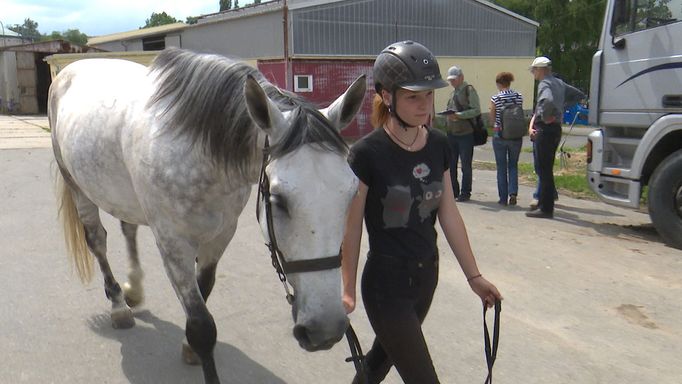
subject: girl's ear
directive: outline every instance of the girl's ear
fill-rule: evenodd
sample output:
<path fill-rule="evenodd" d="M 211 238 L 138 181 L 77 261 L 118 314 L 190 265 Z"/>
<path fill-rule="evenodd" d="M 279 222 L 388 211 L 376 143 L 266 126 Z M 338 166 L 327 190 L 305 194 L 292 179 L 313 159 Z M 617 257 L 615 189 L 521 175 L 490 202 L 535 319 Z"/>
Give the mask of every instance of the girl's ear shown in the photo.
<path fill-rule="evenodd" d="M 392 103 L 392 94 L 386 90 L 384 89 L 381 90 L 381 95 L 383 102 L 385 106 L 390 107 Z"/>

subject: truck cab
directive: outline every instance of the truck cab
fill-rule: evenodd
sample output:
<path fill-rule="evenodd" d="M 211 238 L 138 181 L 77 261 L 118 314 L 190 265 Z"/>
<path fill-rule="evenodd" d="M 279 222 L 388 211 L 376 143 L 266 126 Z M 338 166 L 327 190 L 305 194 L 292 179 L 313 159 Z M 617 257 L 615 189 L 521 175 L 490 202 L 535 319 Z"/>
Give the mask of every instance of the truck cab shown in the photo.
<path fill-rule="evenodd" d="M 599 48 L 592 61 L 589 123 L 600 128 L 588 136 L 588 183 L 601 199 L 608 203 L 635 209 L 639 208 L 643 191 L 647 189 L 647 203 L 652 222 L 663 239 L 672 246 L 682 249 L 682 0 L 608 0 Z"/>

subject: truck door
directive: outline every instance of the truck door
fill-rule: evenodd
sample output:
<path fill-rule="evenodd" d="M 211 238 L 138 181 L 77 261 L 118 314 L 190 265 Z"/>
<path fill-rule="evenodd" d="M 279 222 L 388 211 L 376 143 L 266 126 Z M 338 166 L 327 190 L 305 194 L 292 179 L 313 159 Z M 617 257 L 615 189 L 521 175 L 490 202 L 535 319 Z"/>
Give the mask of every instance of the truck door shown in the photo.
<path fill-rule="evenodd" d="M 664 114 L 682 112 L 682 0 L 615 0 L 611 10 L 609 29 L 604 32 L 610 33 L 611 45 L 607 38 L 603 38 L 602 71 L 599 116 L 600 124 L 609 126 L 634 127 L 647 127 Z"/>

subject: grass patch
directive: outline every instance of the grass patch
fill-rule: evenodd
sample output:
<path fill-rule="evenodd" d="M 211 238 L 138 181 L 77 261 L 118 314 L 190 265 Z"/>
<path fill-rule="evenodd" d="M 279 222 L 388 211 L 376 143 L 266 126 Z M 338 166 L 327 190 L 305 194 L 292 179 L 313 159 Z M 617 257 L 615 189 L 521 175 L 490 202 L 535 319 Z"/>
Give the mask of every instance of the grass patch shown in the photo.
<path fill-rule="evenodd" d="M 570 159 L 567 155 L 562 163 L 561 159 L 561 155 L 558 154 L 554 167 L 554 174 L 555 184 L 560 194 L 565 194 L 577 198 L 597 199 L 597 197 L 591 190 L 587 182 L 586 173 L 586 158 L 585 147 L 574 148 L 568 147 L 564 147 L 564 151 L 570 154 Z M 535 173 L 533 163 L 518 163 L 519 183 L 524 185 L 535 186 L 537 183 L 537 176 Z M 496 170 L 496 165 L 493 163 L 476 162 L 476 169 Z"/>

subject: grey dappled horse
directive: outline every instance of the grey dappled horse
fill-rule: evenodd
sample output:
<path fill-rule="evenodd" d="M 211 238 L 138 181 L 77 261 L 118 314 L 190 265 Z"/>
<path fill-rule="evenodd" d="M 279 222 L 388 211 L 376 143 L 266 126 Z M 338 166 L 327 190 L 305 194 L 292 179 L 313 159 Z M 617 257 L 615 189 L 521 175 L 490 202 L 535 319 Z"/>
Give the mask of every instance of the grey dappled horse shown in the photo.
<path fill-rule="evenodd" d="M 93 259 L 87 248 L 94 254 L 103 275 L 106 295 L 112 302 L 112 325 L 117 328 L 133 327 L 134 320 L 130 307 L 142 302 L 141 272 L 135 238 L 138 225 L 148 225 L 153 231 L 167 274 L 186 313 L 186 342 L 182 355 L 187 362 L 201 363 L 206 383 L 219 383 L 213 355 L 217 329 L 205 303 L 214 285 L 217 263 L 235 232 L 238 219 L 257 180 L 266 134 L 270 142 L 270 159 L 265 172 L 269 176 L 274 230 L 280 248 L 288 261 L 316 259 L 338 254 L 342 238 L 345 214 L 358 183 L 346 161 L 347 147 L 338 132 L 354 118 L 362 103 L 366 87 L 364 76 L 357 80 L 328 108 L 318 111 L 315 106 L 267 82 L 255 68 L 215 55 L 201 55 L 176 49 L 162 51 L 149 68 L 128 61 L 111 59 L 91 59 L 74 62 L 61 71 L 50 87 L 48 112 L 58 173 L 60 208 L 68 250 L 83 281 L 91 280 Z M 294 335 L 305 350 L 327 349 L 342 338 L 348 322 L 341 299 L 341 280 L 339 267 L 327 270 L 292 274 L 288 277 L 295 292 Z M 99 208 L 119 219 L 127 244 L 130 264 L 129 281 L 122 290 L 112 273 L 106 257 L 106 232 L 100 221 Z M 263 211 L 261 225 L 265 238 L 269 238 Z"/>

